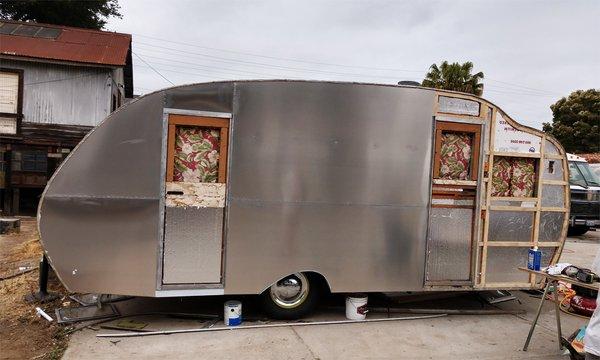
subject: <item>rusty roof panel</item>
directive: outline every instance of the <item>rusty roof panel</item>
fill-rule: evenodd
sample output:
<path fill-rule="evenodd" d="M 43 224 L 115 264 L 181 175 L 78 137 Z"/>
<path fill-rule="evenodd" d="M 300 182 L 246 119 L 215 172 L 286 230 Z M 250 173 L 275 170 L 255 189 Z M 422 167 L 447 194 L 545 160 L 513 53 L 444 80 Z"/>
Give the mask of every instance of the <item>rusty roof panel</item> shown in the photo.
<path fill-rule="evenodd" d="M 111 32 L 32 23 L 7 21 L 3 20 L 0 27 L 0 54 L 6 55 L 84 63 L 118 66 L 125 66 L 131 42 L 131 35 Z M 52 32 L 52 29 L 60 30 L 60 34 L 55 39 L 41 36 L 45 32 Z M 33 27 L 37 27 L 35 34 L 31 35 Z"/>

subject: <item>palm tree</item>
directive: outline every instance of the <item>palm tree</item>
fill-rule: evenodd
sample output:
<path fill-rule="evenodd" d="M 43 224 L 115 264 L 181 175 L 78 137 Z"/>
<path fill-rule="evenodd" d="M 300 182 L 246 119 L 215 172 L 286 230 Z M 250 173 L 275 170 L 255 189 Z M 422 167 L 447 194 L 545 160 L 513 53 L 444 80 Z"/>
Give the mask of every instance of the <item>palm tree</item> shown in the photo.
<path fill-rule="evenodd" d="M 480 96 L 483 92 L 483 84 L 479 82 L 485 75 L 481 72 L 472 75 L 473 63 L 469 62 L 466 62 L 461 65 L 457 62 L 450 64 L 446 61 L 443 61 L 439 67 L 435 64 L 432 64 L 425 78 L 422 83 L 422 86 L 427 87 L 471 93 Z"/>

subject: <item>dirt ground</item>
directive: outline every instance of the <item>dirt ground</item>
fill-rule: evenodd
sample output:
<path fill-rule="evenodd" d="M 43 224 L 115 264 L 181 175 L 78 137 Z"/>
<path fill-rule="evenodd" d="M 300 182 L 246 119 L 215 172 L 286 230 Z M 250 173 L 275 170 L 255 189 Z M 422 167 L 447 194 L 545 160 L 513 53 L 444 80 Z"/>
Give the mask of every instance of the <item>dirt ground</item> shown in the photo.
<path fill-rule="evenodd" d="M 21 233 L 0 236 L 0 359 L 60 359 L 68 342 L 67 336 L 63 335 L 65 330 L 54 322 L 50 323 L 36 314 L 35 307 L 39 306 L 53 316 L 51 310 L 62 305 L 65 301 L 66 292 L 52 271 L 49 280 L 49 290 L 60 295 L 57 300 L 43 304 L 32 304 L 25 301 L 24 296 L 37 290 L 38 284 L 38 264 L 42 254 L 35 218 L 21 218 Z M 21 275 L 17 273 L 29 268 L 34 269 Z"/>

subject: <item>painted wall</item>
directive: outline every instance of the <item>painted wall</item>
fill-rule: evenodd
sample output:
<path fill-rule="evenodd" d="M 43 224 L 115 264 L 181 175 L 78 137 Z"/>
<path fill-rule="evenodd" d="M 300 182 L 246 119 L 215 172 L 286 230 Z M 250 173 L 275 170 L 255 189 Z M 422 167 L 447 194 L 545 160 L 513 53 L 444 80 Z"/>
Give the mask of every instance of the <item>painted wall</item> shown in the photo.
<path fill-rule="evenodd" d="M 20 69 L 24 70 L 23 112 L 24 116 L 23 121 L 32 123 L 94 126 L 111 113 L 111 95 L 117 91 L 123 92 L 123 78 L 121 69 L 116 69 L 79 66 L 1 59 L 0 67 Z"/>

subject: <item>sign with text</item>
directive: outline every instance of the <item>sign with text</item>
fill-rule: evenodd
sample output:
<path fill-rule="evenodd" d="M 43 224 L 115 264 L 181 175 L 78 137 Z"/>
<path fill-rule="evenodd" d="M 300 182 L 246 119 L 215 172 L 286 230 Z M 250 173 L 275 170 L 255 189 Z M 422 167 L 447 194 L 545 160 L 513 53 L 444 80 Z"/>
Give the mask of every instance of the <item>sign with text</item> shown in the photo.
<path fill-rule="evenodd" d="M 496 118 L 495 129 L 494 150 L 497 152 L 531 153 L 540 153 L 541 145 L 541 137 L 518 130 L 508 123 L 502 116 L 500 112 L 498 112 Z"/>

